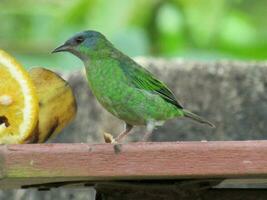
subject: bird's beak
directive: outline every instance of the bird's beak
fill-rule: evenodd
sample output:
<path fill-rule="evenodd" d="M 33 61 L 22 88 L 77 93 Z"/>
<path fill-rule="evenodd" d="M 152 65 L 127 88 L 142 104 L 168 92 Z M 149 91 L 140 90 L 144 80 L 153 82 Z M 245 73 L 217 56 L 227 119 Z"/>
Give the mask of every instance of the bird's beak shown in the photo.
<path fill-rule="evenodd" d="M 53 50 L 52 53 L 62 52 L 65 51 L 69 51 L 71 47 L 67 44 L 66 43 L 62 45 Z"/>

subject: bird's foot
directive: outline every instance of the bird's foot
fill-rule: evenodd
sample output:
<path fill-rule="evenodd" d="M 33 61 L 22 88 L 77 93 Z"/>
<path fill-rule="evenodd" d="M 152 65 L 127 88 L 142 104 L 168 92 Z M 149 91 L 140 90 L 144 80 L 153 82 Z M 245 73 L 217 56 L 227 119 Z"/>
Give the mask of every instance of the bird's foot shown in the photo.
<path fill-rule="evenodd" d="M 143 137 L 141 140 L 141 142 L 149 142 L 150 138 L 148 137 Z"/>
<path fill-rule="evenodd" d="M 152 134 L 152 132 L 146 132 L 141 141 L 144 142 L 149 142 L 150 138 Z"/>
<path fill-rule="evenodd" d="M 110 133 L 104 132 L 103 136 L 104 138 L 105 143 L 117 144 L 117 142 L 114 138 Z"/>

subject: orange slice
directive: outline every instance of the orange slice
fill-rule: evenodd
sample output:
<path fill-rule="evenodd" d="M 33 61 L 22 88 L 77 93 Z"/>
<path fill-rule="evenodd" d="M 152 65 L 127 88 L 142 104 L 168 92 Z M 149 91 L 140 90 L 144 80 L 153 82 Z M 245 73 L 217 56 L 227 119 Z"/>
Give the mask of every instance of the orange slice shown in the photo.
<path fill-rule="evenodd" d="M 23 143 L 30 139 L 37 124 L 38 116 L 38 100 L 35 89 L 33 83 L 28 74 L 18 62 L 12 57 L 2 50 L 0 50 L 0 144 L 12 144 Z"/>

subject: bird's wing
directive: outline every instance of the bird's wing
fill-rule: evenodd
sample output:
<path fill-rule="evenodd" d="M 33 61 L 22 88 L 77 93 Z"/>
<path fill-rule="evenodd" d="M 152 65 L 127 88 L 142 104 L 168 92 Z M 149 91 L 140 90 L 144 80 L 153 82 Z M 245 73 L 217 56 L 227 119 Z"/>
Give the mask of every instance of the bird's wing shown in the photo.
<path fill-rule="evenodd" d="M 169 88 L 162 82 L 157 79 L 154 75 L 145 69 L 134 62 L 130 62 L 126 64 L 120 64 L 126 77 L 130 84 L 137 88 L 156 94 L 157 94 L 161 97 L 166 101 L 174 105 L 179 109 L 183 109 L 182 105 L 176 100 L 176 98 Z"/>

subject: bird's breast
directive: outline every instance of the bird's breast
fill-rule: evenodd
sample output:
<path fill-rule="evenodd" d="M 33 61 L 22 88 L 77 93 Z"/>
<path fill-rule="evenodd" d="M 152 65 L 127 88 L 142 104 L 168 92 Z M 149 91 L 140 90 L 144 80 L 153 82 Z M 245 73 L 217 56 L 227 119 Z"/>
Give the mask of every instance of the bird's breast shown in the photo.
<path fill-rule="evenodd" d="M 89 82 L 89 85 L 93 93 L 101 104 L 106 108 L 109 109 L 109 107 L 114 107 L 124 103 L 126 95 L 127 97 L 129 92 L 128 90 L 128 86 L 125 80 L 123 72 L 118 68 L 115 66 L 105 65 L 107 66 L 103 65 L 98 67 L 93 68 L 93 67 L 88 70 L 87 71 L 87 78 Z"/>

